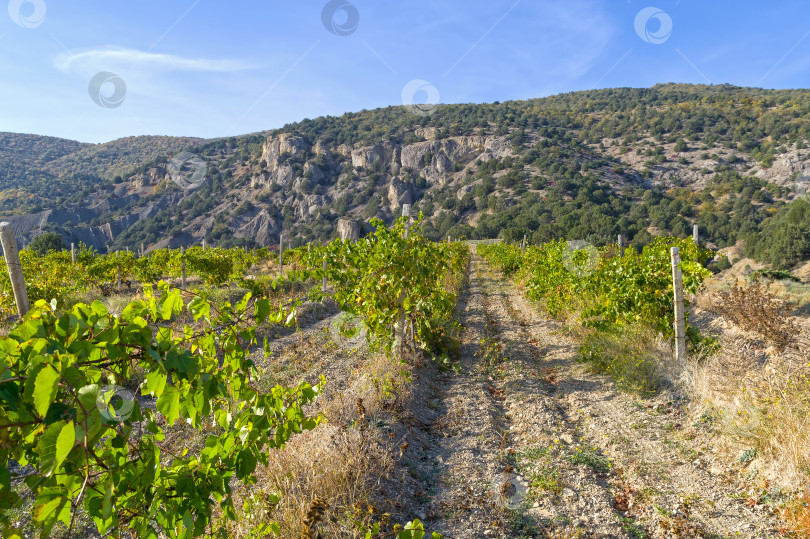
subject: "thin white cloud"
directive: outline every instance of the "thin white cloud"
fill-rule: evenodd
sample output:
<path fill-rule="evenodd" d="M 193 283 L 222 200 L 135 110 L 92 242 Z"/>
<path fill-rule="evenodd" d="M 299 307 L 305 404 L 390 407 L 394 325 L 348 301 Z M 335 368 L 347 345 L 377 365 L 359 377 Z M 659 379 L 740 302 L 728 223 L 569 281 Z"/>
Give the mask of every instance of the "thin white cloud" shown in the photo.
<path fill-rule="evenodd" d="M 199 59 L 185 58 L 177 55 L 153 53 L 134 49 L 107 47 L 73 53 L 64 52 L 56 56 L 53 66 L 64 72 L 103 69 L 130 69 L 136 66 L 142 70 L 153 71 L 187 71 L 210 72 L 232 72 L 253 69 L 257 66 L 238 60 Z"/>

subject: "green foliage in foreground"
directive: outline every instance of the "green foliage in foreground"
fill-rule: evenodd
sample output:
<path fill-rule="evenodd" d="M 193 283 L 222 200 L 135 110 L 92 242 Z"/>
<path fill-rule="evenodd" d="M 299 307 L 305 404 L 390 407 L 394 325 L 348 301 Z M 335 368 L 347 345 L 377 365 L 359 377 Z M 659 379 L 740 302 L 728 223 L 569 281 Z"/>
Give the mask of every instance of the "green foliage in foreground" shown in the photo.
<path fill-rule="evenodd" d="M 258 463 L 267 464 L 267 449 L 283 445 L 292 435 L 315 427 L 320 419 L 307 415 L 302 407 L 314 401 L 322 386 L 276 387 L 264 394 L 253 388 L 259 374 L 249 356 L 250 347 L 256 344 L 255 326 L 272 316 L 279 321 L 285 313 L 265 300 L 252 301 L 249 295 L 235 306 L 226 304 L 216 308 L 198 297 L 185 307 L 178 291 L 162 284 L 162 295 L 130 303 L 119 317 L 109 314 L 100 302 L 77 306 L 58 318 L 46 302 L 40 300 L 28 316 L 0 344 L 4 360 L 0 366 L 0 460 L 6 464 L 0 476 L 0 523 L 8 527 L 7 511 L 21 502 L 11 487 L 10 459 L 36 469 L 24 482 L 35 494 L 33 521 L 46 536 L 58 521 L 70 526 L 79 506 L 92 518 L 101 533 L 127 528 L 140 537 L 157 537 L 160 531 L 171 537 L 198 536 L 211 527 L 215 510 L 235 519 L 231 479 L 252 484 Z M 192 428 L 206 432 L 204 447 L 195 454 L 164 449 L 165 430 L 182 418 Z M 111 400 L 126 394 L 116 384 L 126 383 L 135 369 L 143 373 L 142 398 L 126 398 L 117 410 Z M 169 324 L 184 309 L 193 317 L 197 328 L 173 329 Z M 154 399 L 155 407 L 143 406 L 143 399 Z"/>
<path fill-rule="evenodd" d="M 268 322 L 291 324 L 303 297 L 284 307 L 248 294 L 236 304 L 213 305 L 198 295 L 185 302 L 180 291 L 161 281 L 159 298 L 146 286 L 144 299 L 129 303 L 119 316 L 110 314 L 101 302 L 78 304 L 62 315 L 55 314 L 55 302 L 40 300 L 0 343 L 0 516 L 3 537 L 20 535 L 9 515 L 24 503 L 18 491 L 21 480 L 34 497 L 30 523 L 46 537 L 59 522 L 72 533 L 79 511 L 91 517 L 100 533 L 131 534 L 140 537 L 192 537 L 206 534 L 226 536 L 227 521 L 239 518 L 233 497 L 233 484 L 255 484 L 257 466 L 267 465 L 271 449 L 283 446 L 293 435 L 315 428 L 322 419 L 304 410 L 320 393 L 325 383 L 258 390 L 262 373 L 249 357 L 257 348 L 257 327 Z M 392 323 L 401 307 L 416 325 L 419 344 L 431 346 L 443 339 L 456 297 L 443 286 L 445 273 L 463 270 L 468 252 L 462 244 L 436 245 L 422 239 L 417 227 L 409 239 L 402 237 L 402 221 L 392 231 L 380 225 L 375 235 L 355 244 L 336 242 L 305 255 L 302 249 L 290 257 L 305 268 L 292 271 L 299 276 L 323 278 L 321 258 L 329 256 L 335 299 L 347 310 L 364 316 L 371 334 L 390 347 Z M 179 427 L 196 430 L 205 438 L 201 447 L 190 448 L 176 438 Z M 419 539 L 427 535 L 417 519 L 397 532 L 400 539 Z M 258 523 L 253 533 L 279 535 L 279 526 L 273 521 Z M 103 258 L 118 264 L 135 258 L 122 254 Z M 33 467 L 33 473 L 24 476 L 16 465 Z M 379 528 L 371 528 L 365 537 L 380 537 Z M 309 298 L 318 299 L 323 293 L 313 288 Z M 92 252 L 81 255 L 93 261 Z"/>

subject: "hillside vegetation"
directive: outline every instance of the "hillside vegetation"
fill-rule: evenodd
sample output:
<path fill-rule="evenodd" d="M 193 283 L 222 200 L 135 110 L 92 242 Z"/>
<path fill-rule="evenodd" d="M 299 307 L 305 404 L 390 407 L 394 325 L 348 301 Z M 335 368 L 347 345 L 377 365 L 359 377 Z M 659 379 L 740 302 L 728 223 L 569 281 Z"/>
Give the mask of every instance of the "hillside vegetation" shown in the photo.
<path fill-rule="evenodd" d="M 687 236 L 696 222 L 710 247 L 723 248 L 745 240 L 749 255 L 784 269 L 810 258 L 810 241 L 806 234 L 810 204 L 800 199 L 810 184 L 807 142 L 810 137 L 810 93 L 806 91 L 673 84 L 644 89 L 624 88 L 579 92 L 532 100 L 478 105 L 443 105 L 422 116 L 400 106 L 303 121 L 268 133 L 202 142 L 190 150 L 206 162 L 206 180 L 198 190 L 183 190 L 172 180 L 167 156 L 147 163 L 146 152 L 137 153 L 141 166 L 114 183 L 80 182 L 76 204 L 61 211 L 11 221 L 25 243 L 45 230 L 59 232 L 68 241 L 81 241 L 100 250 L 187 245 L 203 240 L 222 246 L 276 244 L 282 229 L 295 245 L 335 237 L 339 217 L 365 221 L 376 217 L 390 223 L 403 203 L 413 203 L 425 214 L 425 235 L 433 241 L 447 237 L 528 239 L 535 244 L 559 238 L 584 239 L 601 246 L 622 234 L 639 248 L 659 235 Z M 128 138 L 114 143 L 123 153 Z M 75 164 L 87 148 L 74 151 Z M 45 177 L 42 186 L 55 183 Z"/>
<path fill-rule="evenodd" d="M 92 144 L 44 136 L 11 133 L 0 133 L 0 212 L 7 215 L 34 212 L 82 202 L 91 194 L 101 189 L 117 176 L 131 174 L 133 170 L 156 159 L 176 152 L 199 141 L 194 138 L 151 136 L 129 137 L 102 144 Z"/>

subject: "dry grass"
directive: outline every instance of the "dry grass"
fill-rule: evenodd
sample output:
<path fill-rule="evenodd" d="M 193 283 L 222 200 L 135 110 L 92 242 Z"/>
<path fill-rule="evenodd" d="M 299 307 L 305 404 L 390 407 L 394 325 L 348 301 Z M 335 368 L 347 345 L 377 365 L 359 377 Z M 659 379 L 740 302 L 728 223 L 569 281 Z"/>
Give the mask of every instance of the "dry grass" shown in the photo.
<path fill-rule="evenodd" d="M 323 501 L 326 506 L 320 521 L 315 527 L 325 537 L 360 537 L 359 527 L 375 517 L 373 509 L 373 488 L 376 476 L 387 472 L 393 465 L 390 450 L 379 440 L 375 429 L 359 427 L 343 427 L 336 425 L 322 425 L 313 431 L 293 437 L 285 448 L 271 452 L 269 465 L 258 472 L 258 483 L 249 494 L 245 493 L 244 517 L 235 522 L 229 534 L 234 537 L 252 537 L 251 525 L 275 520 L 280 526 L 280 537 L 301 537 L 304 532 L 304 523 L 316 499 Z M 280 496 L 279 504 L 272 503 L 270 493 Z"/>
<path fill-rule="evenodd" d="M 331 393 L 329 397 L 316 403 L 327 420 L 313 431 L 294 436 L 285 447 L 271 452 L 269 465 L 258 470 L 258 484 L 243 490 L 240 494 L 244 504 L 244 518 L 231 525 L 230 535 L 237 537 L 252 537 L 251 526 L 272 521 L 280 523 L 280 537 L 307 537 L 304 524 L 315 508 L 319 522 L 309 527 L 307 533 L 316 536 L 343 538 L 365 536 L 360 531 L 365 525 L 386 520 L 375 508 L 378 481 L 393 469 L 393 442 L 388 431 L 377 427 L 378 420 L 403 405 L 409 394 L 411 369 L 408 365 L 383 355 L 375 355 L 368 358 L 352 376 L 348 389 Z M 280 497 L 279 503 L 273 503 L 273 494 Z"/>
<path fill-rule="evenodd" d="M 810 537 L 810 491 L 806 491 L 801 495 L 796 497 L 784 507 L 781 513 L 782 518 L 789 524 L 781 531 L 786 535 L 796 537 Z"/>
<path fill-rule="evenodd" d="M 810 473 L 810 381 L 807 377 L 810 372 L 810 366 L 806 365 L 800 367 L 789 363 L 772 362 L 761 371 L 745 378 L 733 400 L 725 410 L 723 424 L 729 434 L 743 443 L 756 449 L 757 453 L 772 463 L 782 480 L 795 487 L 807 483 Z"/>
<path fill-rule="evenodd" d="M 691 365 L 691 387 L 694 402 L 709 402 L 721 411 L 723 430 L 741 444 L 754 449 L 778 475 L 775 479 L 787 486 L 797 488 L 805 486 L 810 478 L 810 342 L 802 321 L 788 316 L 785 304 L 757 282 L 748 288 L 735 287 L 724 296 L 726 303 L 718 307 L 716 295 L 713 304 L 722 315 L 739 327 L 726 328 L 721 337 L 721 352 L 707 358 L 701 358 Z"/>
<path fill-rule="evenodd" d="M 755 283 L 747 288 L 736 286 L 725 294 L 699 302 L 715 308 L 733 325 L 725 324 L 720 337 L 721 351 L 709 357 L 693 358 L 688 369 L 689 389 L 696 414 L 710 407 L 719 418 L 718 425 L 728 441 L 725 445 L 729 460 L 736 460 L 749 477 L 767 478 L 773 487 L 794 493 L 792 500 L 782 507 L 782 515 L 787 524 L 786 528 L 793 536 L 810 537 L 810 498 L 807 490 L 810 486 L 810 337 L 810 322 L 787 315 L 787 305 L 765 286 Z"/>
<path fill-rule="evenodd" d="M 372 418 L 376 419 L 388 411 L 401 409 L 409 398 L 412 367 L 408 364 L 386 356 L 382 354 L 377 354 L 368 359 L 357 373 L 352 378 L 348 391 L 339 392 L 321 404 L 324 415 L 331 422 L 343 422 L 350 421 L 357 408 L 356 404 L 358 399 L 362 400 L 366 415 Z"/>
<path fill-rule="evenodd" d="M 773 291 L 778 297 L 782 298 L 796 308 L 795 312 L 803 316 L 810 316 L 810 284 L 785 281 L 778 281 L 771 284 Z"/>
<path fill-rule="evenodd" d="M 744 329 L 755 332 L 772 343 L 781 352 L 793 343 L 798 332 L 798 327 L 789 315 L 791 309 L 787 302 L 778 298 L 771 290 L 771 284 L 764 284 L 760 281 L 755 281 L 748 286 L 743 286 L 736 282 L 729 291 L 715 293 L 713 310 Z"/>
<path fill-rule="evenodd" d="M 755 366 L 745 350 L 727 346 L 722 352 L 702 365 L 694 363 L 692 367 L 696 382 L 694 402 L 713 405 L 719 411 L 721 428 L 738 442 L 738 447 L 752 448 L 774 474 L 774 479 L 786 487 L 795 489 L 807 483 L 810 468 L 810 366 L 799 367 L 771 362 L 764 366 Z"/>

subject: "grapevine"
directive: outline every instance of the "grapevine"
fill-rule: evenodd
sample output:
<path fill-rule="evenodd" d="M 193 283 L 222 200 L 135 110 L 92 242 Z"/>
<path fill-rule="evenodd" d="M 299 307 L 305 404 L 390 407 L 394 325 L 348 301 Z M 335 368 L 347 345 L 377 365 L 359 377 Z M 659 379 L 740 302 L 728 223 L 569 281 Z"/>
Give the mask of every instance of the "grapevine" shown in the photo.
<path fill-rule="evenodd" d="M 518 247 L 500 244 L 478 246 L 478 252 L 492 264 L 506 273 L 515 275 L 524 282 L 528 297 L 542 302 L 546 310 L 553 316 L 562 315 L 576 305 L 580 306 L 579 316 L 583 325 L 604 329 L 617 329 L 630 323 L 646 322 L 665 335 L 672 336 L 674 315 L 670 304 L 673 296 L 670 257 L 670 247 L 679 247 L 685 292 L 696 293 L 710 272 L 702 266 L 710 258 L 711 252 L 695 245 L 692 239 L 658 238 L 638 252 L 632 248 L 626 250 L 623 256 L 619 256 L 617 246 L 609 245 L 599 250 L 595 266 L 581 274 L 565 264 L 563 260 L 568 244 L 562 240 L 550 242 L 536 247 L 529 247 L 523 254 Z M 585 251 L 578 251 L 573 257 L 573 265 L 586 265 Z"/>
<path fill-rule="evenodd" d="M 5 465 L 0 472 L 0 524 L 6 537 L 17 533 L 8 511 L 21 506 L 20 480 L 34 496 L 31 522 L 46 537 L 59 522 L 72 532 L 78 512 L 90 516 L 101 534 L 129 532 L 142 537 L 186 537 L 225 533 L 225 521 L 238 518 L 232 490 L 235 480 L 247 486 L 255 482 L 257 466 L 268 464 L 269 453 L 296 434 L 317 427 L 322 417 L 305 412 L 326 383 L 259 390 L 257 382 L 263 375 L 249 357 L 258 348 L 257 328 L 265 323 L 292 324 L 303 300 L 331 297 L 345 310 L 362 317 L 372 340 L 391 351 L 393 321 L 401 310 L 414 326 L 416 345 L 426 348 L 441 346 L 452 331 L 455 296 L 444 284 L 447 277 L 465 269 L 468 251 L 462 244 L 434 244 L 421 237 L 418 221 L 406 239 L 402 220 L 389 230 L 378 221 L 376 233 L 353 244 L 337 241 L 322 247 L 287 251 L 284 274 L 271 280 L 272 289 L 305 282 L 308 293 L 282 305 L 248 293 L 239 302 L 214 304 L 192 290 L 182 291 L 161 280 L 158 295 L 148 286 L 116 316 L 99 301 L 58 308 L 68 293 L 93 289 L 118 278 L 147 281 L 177 275 L 184 255 L 187 269 L 210 287 L 245 278 L 247 270 L 270 253 L 260 251 L 257 256 L 238 250 L 191 248 L 182 255 L 176 250 L 157 250 L 142 259 L 128 253 L 99 254 L 83 248 L 74 264 L 69 253 L 52 253 L 43 257 L 23 251 L 21 256 L 34 306 L 0 341 L 0 457 Z M 177 448 L 167 441 L 167 430 L 181 425 L 198 431 L 205 438 L 202 448 Z M 416 520 L 397 532 L 397 537 L 422 537 L 426 533 Z M 118 407 L 113 399 L 121 388 L 131 388 L 132 398 Z M 277 535 L 280 529 L 271 521 L 255 531 Z M 312 284 L 326 276 L 330 283 L 328 291 Z M 23 477 L 12 462 L 34 471 Z M 367 537 L 385 537 L 372 527 Z"/>

